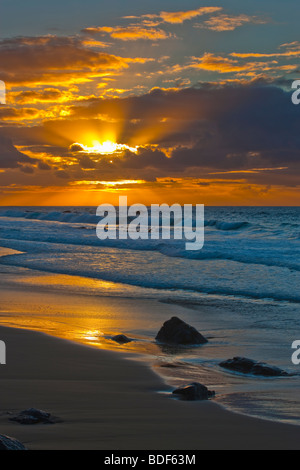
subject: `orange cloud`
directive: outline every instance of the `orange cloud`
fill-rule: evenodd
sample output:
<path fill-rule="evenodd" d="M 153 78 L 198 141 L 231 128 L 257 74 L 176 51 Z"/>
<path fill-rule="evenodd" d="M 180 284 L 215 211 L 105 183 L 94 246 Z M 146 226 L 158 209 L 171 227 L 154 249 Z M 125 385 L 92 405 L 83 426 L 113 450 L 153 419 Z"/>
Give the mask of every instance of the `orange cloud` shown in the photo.
<path fill-rule="evenodd" d="M 77 98 L 69 91 L 63 91 L 59 89 L 53 88 L 46 88 L 40 91 L 29 90 L 20 92 L 10 92 L 9 97 L 10 101 L 23 105 L 26 104 L 49 103 L 64 103 L 77 100 Z"/>
<path fill-rule="evenodd" d="M 298 56 L 300 55 L 300 51 L 289 51 L 291 52 L 281 53 L 230 53 L 230 56 L 240 58 L 252 58 L 250 57 L 257 58 L 270 58 L 283 57 Z"/>
<path fill-rule="evenodd" d="M 62 85 L 84 83 L 89 82 L 96 78 L 118 73 L 128 68 L 130 63 L 144 63 L 150 59 L 138 58 L 128 58 L 97 51 L 85 45 L 85 39 L 76 37 L 66 37 L 46 36 L 44 37 L 28 38 L 24 37 L 5 40 L 0 40 L 0 51 L 1 79 L 5 81 L 9 87 L 25 84 L 46 85 Z"/>
<path fill-rule="evenodd" d="M 196 17 L 212 13 L 223 10 L 223 8 L 221 7 L 202 7 L 194 10 L 174 12 L 168 12 L 162 11 L 159 15 L 160 19 L 161 17 L 164 22 L 175 24 L 179 24 L 184 22 L 184 21 L 192 19 Z"/>
<path fill-rule="evenodd" d="M 94 27 L 86 28 L 83 32 L 94 33 L 105 33 L 109 34 L 113 38 L 118 39 L 124 41 L 134 41 L 140 39 L 157 41 L 171 37 L 171 34 L 164 31 L 160 29 L 151 28 L 147 28 L 137 25 L 132 25 L 125 27 Z"/>
<path fill-rule="evenodd" d="M 4 121 L 11 121 L 15 122 L 29 120 L 34 120 L 40 117 L 44 117 L 45 115 L 44 111 L 39 110 L 34 108 L 20 108 L 20 109 L 8 107 L 1 107 L 0 110 L 0 119 Z"/>
<path fill-rule="evenodd" d="M 112 27 L 106 26 L 100 27 L 91 27 L 85 28 L 82 32 L 91 34 L 100 33 L 107 33 L 113 38 L 125 41 L 131 41 L 140 39 L 156 41 L 172 37 L 173 35 L 155 27 L 162 23 L 180 24 L 187 20 L 190 20 L 196 17 L 217 12 L 224 9 L 221 7 L 202 7 L 194 10 L 170 12 L 162 11 L 158 14 L 149 14 L 138 16 L 126 16 L 125 19 L 133 19 L 142 20 L 142 24 L 132 24 L 125 27 L 118 26 Z"/>
<path fill-rule="evenodd" d="M 194 10 L 169 12 L 162 11 L 158 14 L 146 14 L 139 16 L 125 16 L 124 19 L 138 19 L 138 20 L 142 19 L 144 24 L 155 25 L 160 24 L 158 23 L 164 22 L 174 24 L 180 24 L 187 20 L 193 19 L 194 18 L 200 16 L 217 12 L 224 9 L 221 7 L 201 7 Z"/>
<path fill-rule="evenodd" d="M 92 38 L 88 38 L 81 41 L 83 46 L 92 47 L 98 47 L 105 48 L 110 47 L 110 44 L 99 41 Z"/>
<path fill-rule="evenodd" d="M 219 32 L 224 31 L 232 31 L 239 27 L 243 26 L 243 25 L 248 23 L 257 24 L 263 24 L 267 23 L 267 20 L 260 18 L 256 16 L 250 16 L 242 14 L 236 16 L 232 16 L 224 14 L 220 14 L 209 19 L 205 21 L 201 24 L 195 25 L 198 27 L 204 28 Z"/>
<path fill-rule="evenodd" d="M 219 73 L 242 72 L 250 72 L 270 70 L 270 64 L 277 64 L 277 62 L 244 62 L 242 63 L 237 60 L 235 60 L 225 57 L 215 55 L 211 53 L 206 53 L 200 58 L 193 57 L 194 62 L 187 67 L 193 68 L 197 68 L 209 71 L 214 71 Z"/>
<path fill-rule="evenodd" d="M 293 57 L 299 57 L 300 55 L 300 43 L 296 42 L 293 42 L 295 43 L 281 45 L 280 48 L 284 48 L 289 49 L 284 52 L 266 53 L 257 53 L 253 52 L 247 53 L 231 53 L 230 55 L 233 57 L 244 58 L 248 58 L 252 57 L 257 58 L 278 58 L 282 57 L 286 58 Z"/>
<path fill-rule="evenodd" d="M 264 73 L 273 74 L 280 71 L 291 72 L 295 71 L 298 66 L 297 64 L 283 65 L 279 65 L 278 60 L 260 61 L 246 61 L 247 55 L 231 53 L 229 57 L 219 56 L 212 53 L 206 53 L 201 57 L 191 57 L 192 61 L 185 65 L 176 64 L 166 70 L 170 73 L 179 73 L 191 69 L 198 69 L 215 72 L 222 74 L 227 73 L 234 73 L 240 76 L 256 77 L 260 76 Z M 258 54 L 257 58 L 261 58 Z M 272 54 L 271 56 L 266 58 L 272 58 Z"/>
<path fill-rule="evenodd" d="M 15 71 L 19 73 L 31 70 L 32 74 L 37 71 L 69 69 L 73 70 L 82 67 L 88 67 L 94 69 L 105 69 L 109 68 L 114 69 L 122 68 L 126 65 L 122 58 L 112 55 L 106 53 L 93 51 L 83 47 L 82 43 L 78 38 L 46 36 L 48 37 L 26 38 L 17 38 L 13 40 L 4 40 L 0 41 L 0 60 L 2 72 L 11 72 Z"/>

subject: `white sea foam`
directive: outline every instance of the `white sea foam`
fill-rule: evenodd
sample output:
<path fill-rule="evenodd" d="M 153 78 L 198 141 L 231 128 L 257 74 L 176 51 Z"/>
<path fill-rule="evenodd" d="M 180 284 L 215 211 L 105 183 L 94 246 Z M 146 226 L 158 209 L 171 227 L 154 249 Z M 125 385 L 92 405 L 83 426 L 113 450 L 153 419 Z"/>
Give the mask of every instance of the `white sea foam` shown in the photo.
<path fill-rule="evenodd" d="M 97 240 L 95 227 L 99 219 L 95 214 L 95 208 L 1 208 L 0 213 L 0 245 L 26 252 L 22 255 L 10 256 L 0 261 L 4 263 L 59 273 L 73 274 L 159 289 L 180 289 L 226 295 L 236 295 L 254 298 L 269 298 L 296 302 L 300 302 L 297 286 L 300 280 L 300 263 L 299 218 L 300 212 L 298 208 L 212 208 L 206 209 L 205 245 L 202 250 L 192 252 L 185 250 L 185 240 Z"/>

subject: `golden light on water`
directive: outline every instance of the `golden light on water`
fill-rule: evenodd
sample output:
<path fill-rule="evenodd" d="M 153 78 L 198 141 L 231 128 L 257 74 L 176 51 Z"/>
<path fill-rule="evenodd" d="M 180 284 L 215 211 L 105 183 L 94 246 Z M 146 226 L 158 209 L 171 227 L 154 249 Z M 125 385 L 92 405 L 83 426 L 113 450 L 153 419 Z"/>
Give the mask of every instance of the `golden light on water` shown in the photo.
<path fill-rule="evenodd" d="M 102 331 L 98 330 L 86 330 L 88 331 L 84 331 L 81 336 L 82 339 L 90 342 L 94 342 L 98 341 L 99 342 L 101 337 L 105 335 L 104 334 Z"/>

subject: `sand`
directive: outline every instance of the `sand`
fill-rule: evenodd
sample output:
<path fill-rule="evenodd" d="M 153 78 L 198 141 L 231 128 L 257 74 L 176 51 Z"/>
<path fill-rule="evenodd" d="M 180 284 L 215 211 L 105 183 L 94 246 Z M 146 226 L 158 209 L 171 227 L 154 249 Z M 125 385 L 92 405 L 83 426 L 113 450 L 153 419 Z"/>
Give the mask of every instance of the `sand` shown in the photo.
<path fill-rule="evenodd" d="M 300 449 L 300 427 L 255 419 L 229 412 L 213 402 L 183 402 L 170 397 L 169 388 L 145 363 L 127 359 L 120 353 L 95 349 L 41 333 L 13 328 L 0 327 L 0 339 L 6 342 L 7 350 L 7 365 L 0 365 L 1 389 L 1 400 L 0 433 L 12 436 L 20 440 L 30 449 L 92 449 L 115 450 L 190 450 L 213 449 Z M 62 419 L 62 423 L 51 425 L 40 425 L 26 426 L 10 421 L 8 412 L 16 412 L 30 407 L 41 408 Z"/>

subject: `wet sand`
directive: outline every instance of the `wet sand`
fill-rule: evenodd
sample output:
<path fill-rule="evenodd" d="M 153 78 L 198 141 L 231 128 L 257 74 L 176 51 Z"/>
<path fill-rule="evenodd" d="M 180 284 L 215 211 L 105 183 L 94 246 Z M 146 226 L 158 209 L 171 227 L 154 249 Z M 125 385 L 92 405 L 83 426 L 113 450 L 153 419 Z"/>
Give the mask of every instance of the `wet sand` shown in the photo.
<path fill-rule="evenodd" d="M 0 327 L 0 339 L 6 342 L 7 350 L 7 365 L 0 365 L 1 389 L 0 433 L 15 437 L 31 449 L 167 450 L 230 449 L 300 449 L 300 427 L 265 421 L 232 413 L 212 402 L 184 402 L 173 399 L 167 392 L 169 388 L 146 364 L 124 358 L 122 354 L 110 351 L 100 350 L 43 334 L 14 328 Z M 41 408 L 62 419 L 62 424 L 25 426 L 10 421 L 7 413 L 20 411 L 30 407 Z"/>

